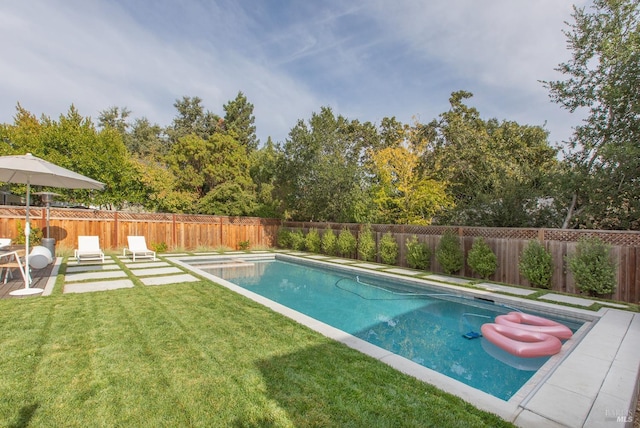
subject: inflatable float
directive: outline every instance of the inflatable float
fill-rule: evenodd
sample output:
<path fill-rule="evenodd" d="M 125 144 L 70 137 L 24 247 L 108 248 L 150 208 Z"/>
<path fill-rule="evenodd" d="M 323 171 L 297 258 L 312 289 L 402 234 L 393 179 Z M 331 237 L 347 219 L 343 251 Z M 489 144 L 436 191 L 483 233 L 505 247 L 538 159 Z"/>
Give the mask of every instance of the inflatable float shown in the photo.
<path fill-rule="evenodd" d="M 495 323 L 506 326 L 533 332 L 545 333 L 556 337 L 562 340 L 569 339 L 572 335 L 572 331 L 564 325 L 548 319 L 533 315 L 517 312 L 511 312 L 506 315 L 500 315 L 495 318 Z"/>
<path fill-rule="evenodd" d="M 522 329 L 518 327 L 513 327 L 501 324 L 488 323 L 481 326 L 482 336 L 495 345 L 511 354 L 519 357 L 530 358 L 554 355 L 561 350 L 562 344 L 559 338 L 550 334 Z"/>
<path fill-rule="evenodd" d="M 495 318 L 495 323 L 484 324 L 481 328 L 482 336 L 499 348 L 515 356 L 527 358 L 544 357 L 553 355 L 559 352 L 562 346 L 561 340 L 569 339 L 573 333 L 567 326 L 545 318 L 520 312 L 511 312 L 505 315 L 500 315 Z"/>

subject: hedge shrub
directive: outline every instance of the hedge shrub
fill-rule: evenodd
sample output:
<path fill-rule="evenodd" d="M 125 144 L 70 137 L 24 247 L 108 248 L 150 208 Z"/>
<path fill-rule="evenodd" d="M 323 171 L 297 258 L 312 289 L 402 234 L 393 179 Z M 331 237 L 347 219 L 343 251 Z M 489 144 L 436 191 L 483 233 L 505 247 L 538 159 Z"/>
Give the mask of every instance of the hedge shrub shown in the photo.
<path fill-rule="evenodd" d="M 441 237 L 436 250 L 436 259 L 445 273 L 450 274 L 458 272 L 462 269 L 464 261 L 464 255 L 461 248 L 459 237 L 453 231 L 446 231 L 442 237 Z"/>
<path fill-rule="evenodd" d="M 291 245 L 290 232 L 289 230 L 282 227 L 278 229 L 276 240 L 277 244 L 279 248 L 286 249 L 290 248 Z"/>
<path fill-rule="evenodd" d="M 575 253 L 566 257 L 568 267 L 573 275 L 577 288 L 581 291 L 593 296 L 607 295 L 611 293 L 615 290 L 616 284 L 615 263 L 611 260 L 610 253 L 610 247 L 599 238 L 593 237 L 591 238 L 581 238 L 578 242 Z"/>
<path fill-rule="evenodd" d="M 366 261 L 374 261 L 376 254 L 376 245 L 374 235 L 369 224 L 368 224 L 363 226 L 363 227 L 359 234 L 358 245 L 358 256 L 361 260 Z"/>
<path fill-rule="evenodd" d="M 467 262 L 473 272 L 477 273 L 479 275 L 484 279 L 488 279 L 497 269 L 497 258 L 495 254 L 481 236 L 477 238 L 474 241 L 472 247 L 468 255 Z"/>
<path fill-rule="evenodd" d="M 398 255 L 398 245 L 392 233 L 387 231 L 382 237 L 380 243 L 380 256 L 382 263 L 390 265 L 395 265 L 397 261 Z"/>
<path fill-rule="evenodd" d="M 355 254 L 357 246 L 357 241 L 355 237 L 348 228 L 343 228 L 340 232 L 337 239 L 336 246 L 338 255 L 345 257 L 353 257 Z"/>
<path fill-rule="evenodd" d="M 532 286 L 540 288 L 550 289 L 553 272 L 553 263 L 551 255 L 540 242 L 534 240 L 529 242 L 522 252 L 519 263 L 519 271 L 529 282 Z"/>
<path fill-rule="evenodd" d="M 336 255 L 336 247 L 337 239 L 335 234 L 333 230 L 328 226 L 323 234 L 321 240 L 321 245 L 322 253 L 333 256 Z"/>
<path fill-rule="evenodd" d="M 321 239 L 318 230 L 315 228 L 311 228 L 305 237 L 305 246 L 306 250 L 315 253 L 319 253 L 321 249 Z"/>
<path fill-rule="evenodd" d="M 290 232 L 289 236 L 290 244 L 291 249 L 300 251 L 305 249 L 305 239 L 304 235 L 302 231 L 298 229 L 295 230 Z"/>
<path fill-rule="evenodd" d="M 431 252 L 427 244 L 419 242 L 417 236 L 413 235 L 406 243 L 407 252 L 406 259 L 408 266 L 415 269 L 421 269 L 425 270 L 430 268 Z"/>

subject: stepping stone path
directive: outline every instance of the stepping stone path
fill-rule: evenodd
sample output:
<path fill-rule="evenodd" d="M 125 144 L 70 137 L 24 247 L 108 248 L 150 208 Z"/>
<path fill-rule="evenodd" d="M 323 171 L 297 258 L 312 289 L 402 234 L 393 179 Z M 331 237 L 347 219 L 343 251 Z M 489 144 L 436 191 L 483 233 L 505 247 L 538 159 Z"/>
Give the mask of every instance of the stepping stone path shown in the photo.
<path fill-rule="evenodd" d="M 64 281 L 64 293 L 79 293 L 112 290 L 123 288 L 133 288 L 134 284 L 125 271 L 110 257 L 106 255 L 104 264 L 94 262 L 77 264 L 70 258 Z M 124 262 L 126 267 L 131 270 L 132 274 L 140 278 L 142 283 L 149 286 L 158 285 L 165 285 L 178 283 L 199 281 L 200 279 L 190 274 L 186 273 L 181 269 L 161 260 L 133 262 L 127 258 Z"/>

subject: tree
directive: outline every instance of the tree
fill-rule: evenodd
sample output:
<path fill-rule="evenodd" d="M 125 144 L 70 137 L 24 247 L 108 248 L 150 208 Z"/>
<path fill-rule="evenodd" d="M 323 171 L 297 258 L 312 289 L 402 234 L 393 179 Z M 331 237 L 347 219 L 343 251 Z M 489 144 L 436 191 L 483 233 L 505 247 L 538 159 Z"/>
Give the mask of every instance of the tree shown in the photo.
<path fill-rule="evenodd" d="M 238 142 L 245 147 L 248 154 L 256 150 L 259 144 L 256 134 L 255 119 L 253 113 L 254 105 L 249 103 L 246 97 L 242 92 L 238 92 L 236 98 L 223 106 L 225 111 L 224 126 L 226 131 L 233 131 L 237 136 Z"/>
<path fill-rule="evenodd" d="M 177 179 L 169 169 L 165 166 L 148 159 L 134 158 L 133 160 L 136 171 L 140 181 L 139 196 L 130 202 L 138 202 L 147 209 L 158 212 L 181 213 L 188 213 L 193 212 L 193 208 L 198 198 L 198 194 L 194 191 L 190 191 L 176 188 Z"/>
<path fill-rule="evenodd" d="M 198 212 L 206 214 L 229 215 L 252 215 L 256 208 L 256 202 L 255 187 L 250 175 L 249 162 L 245 148 L 238 141 L 234 133 L 217 133 L 210 137 L 206 145 L 208 152 L 206 162 L 201 168 L 203 179 L 203 187 L 205 195 L 198 205 Z"/>
<path fill-rule="evenodd" d="M 176 100 L 174 106 L 177 111 L 177 115 L 173 120 L 172 125 L 167 128 L 166 132 L 169 137 L 170 143 L 172 144 L 182 137 L 193 134 L 205 140 L 217 132 L 222 131 L 222 126 L 223 120 L 218 116 L 208 111 L 205 111 L 203 106 L 201 105 L 202 101 L 199 97 L 189 97 L 185 96 L 180 100 Z"/>
<path fill-rule="evenodd" d="M 301 119 L 292 129 L 287 140 L 279 149 L 276 184 L 278 195 L 284 202 L 287 215 L 294 219 L 349 222 L 366 220 L 367 212 L 366 192 L 363 186 L 365 182 L 361 159 L 363 147 L 367 145 L 372 125 L 367 123 L 361 124 L 356 121 L 350 121 L 341 116 L 335 116 L 330 108 L 324 106 L 319 113 L 313 113 L 307 124 Z"/>
<path fill-rule="evenodd" d="M 30 113 L 18 105 L 14 124 L 4 127 L 2 136 L 10 142 L 3 146 L 4 154 L 23 154 L 29 152 L 50 162 L 105 183 L 105 190 L 98 192 L 86 190 L 54 189 L 69 202 L 113 208 L 120 208 L 127 201 L 135 197 L 138 179 L 123 142 L 120 132 L 110 127 L 98 131 L 90 118 L 82 116 L 72 104 L 66 115 L 60 115 L 57 121 L 45 116 L 38 120 Z"/>
<path fill-rule="evenodd" d="M 450 99 L 451 109 L 440 115 L 440 120 L 431 122 L 428 126 L 416 125 L 410 139 L 415 151 L 422 151 L 421 167 L 435 180 L 447 184 L 447 192 L 453 199 L 455 208 L 439 215 L 438 222 L 445 223 L 488 226 L 517 227 L 534 226 L 529 222 L 533 211 L 537 211 L 540 200 L 552 196 L 548 181 L 549 172 L 557 169 L 556 150 L 547 145 L 547 131 L 537 126 L 524 126 L 510 121 L 483 120 L 477 110 L 464 104 L 465 99 L 472 97 L 471 93 L 464 91 L 453 92 Z"/>
<path fill-rule="evenodd" d="M 407 126 L 399 121 L 394 117 L 390 118 L 386 117 L 382 119 L 379 129 L 381 148 L 396 147 L 405 141 L 407 130 Z"/>
<path fill-rule="evenodd" d="M 256 187 L 256 199 L 257 205 L 255 213 L 256 216 L 270 218 L 276 218 L 281 215 L 282 201 L 278 198 L 275 189 L 275 184 L 277 177 L 277 167 L 280 155 L 270 137 L 269 137 L 265 145 L 251 153 L 249 158 L 250 164 L 249 172 L 252 180 Z"/>
<path fill-rule="evenodd" d="M 433 217 L 446 208 L 452 207 L 452 200 L 446 193 L 446 187 L 443 183 L 421 177 L 418 170 L 418 156 L 401 146 L 384 148 L 371 154 L 372 171 L 374 183 L 372 187 L 373 200 L 378 209 L 377 220 L 384 223 L 411 224 L 430 224 Z"/>
<path fill-rule="evenodd" d="M 562 178 L 568 194 L 563 227 L 582 227 L 624 229 L 640 229 L 640 189 L 637 184 L 640 177 L 640 93 L 637 88 L 640 77 L 640 3 L 636 0 L 594 0 L 591 9 L 573 7 L 573 22 L 565 33 L 572 55 L 570 60 L 559 65 L 558 70 L 567 77 L 563 80 L 544 82 L 553 100 L 572 112 L 587 110 L 586 118 L 582 124 L 576 127 L 565 154 L 566 172 Z"/>
<path fill-rule="evenodd" d="M 171 150 L 166 158 L 167 163 L 172 173 L 176 178 L 176 188 L 188 192 L 195 192 L 200 198 L 208 192 L 209 188 L 205 186 L 207 176 L 209 172 L 214 173 L 215 166 L 210 161 L 210 157 L 212 150 L 210 143 L 194 134 L 190 134 L 180 138 L 172 145 Z"/>
<path fill-rule="evenodd" d="M 168 152 L 168 144 L 162 128 L 156 124 L 151 124 L 147 118 L 140 118 L 134 120 L 129 136 L 125 141 L 128 150 L 133 154 L 142 158 L 149 158 L 153 160 L 160 161 Z"/>
<path fill-rule="evenodd" d="M 118 130 L 122 136 L 127 134 L 128 129 L 130 126 L 127 120 L 131 113 L 132 112 L 125 107 L 119 108 L 114 106 L 100 112 L 98 120 L 98 126 L 103 129 L 106 128 L 112 128 Z"/>

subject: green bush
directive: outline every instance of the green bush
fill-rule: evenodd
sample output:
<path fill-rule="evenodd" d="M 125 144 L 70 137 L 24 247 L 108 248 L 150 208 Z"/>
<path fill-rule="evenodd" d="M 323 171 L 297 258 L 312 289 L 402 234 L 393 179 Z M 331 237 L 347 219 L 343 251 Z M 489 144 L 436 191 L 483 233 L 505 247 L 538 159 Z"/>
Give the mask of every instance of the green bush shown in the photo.
<path fill-rule="evenodd" d="M 483 278 L 488 279 L 490 275 L 494 274 L 497 268 L 497 258 L 495 254 L 484 240 L 482 237 L 478 237 L 474 242 L 469 252 L 467 262 L 472 270 Z"/>
<path fill-rule="evenodd" d="M 309 230 L 309 231 L 305 237 L 305 248 L 309 251 L 315 253 L 319 253 L 321 246 L 321 241 L 319 233 L 317 229 L 313 228 Z"/>
<path fill-rule="evenodd" d="M 615 290 L 616 284 L 615 263 L 611 260 L 610 253 L 610 246 L 606 245 L 600 238 L 581 238 L 578 243 L 575 253 L 566 257 L 568 267 L 573 275 L 577 288 L 582 292 L 587 293 L 592 296 L 606 295 L 611 293 Z"/>
<path fill-rule="evenodd" d="M 358 245 L 358 255 L 361 260 L 366 261 L 374 261 L 376 254 L 376 245 L 374 236 L 372 231 L 370 225 L 366 224 L 362 229 L 359 234 Z"/>
<path fill-rule="evenodd" d="M 41 241 L 43 237 L 43 231 L 39 228 L 32 225 L 30 230 L 29 241 L 29 246 L 33 247 L 41 244 Z M 18 221 L 16 225 L 17 235 L 13 242 L 15 245 L 25 244 L 26 241 L 23 227 L 21 222 Z"/>
<path fill-rule="evenodd" d="M 277 234 L 276 240 L 278 248 L 286 249 L 291 247 L 290 231 L 282 227 L 278 229 Z"/>
<path fill-rule="evenodd" d="M 427 244 L 419 242 L 417 236 L 413 235 L 406 243 L 407 253 L 406 258 L 408 266 L 415 269 L 421 269 L 425 270 L 430 268 L 431 252 Z"/>
<path fill-rule="evenodd" d="M 461 247 L 459 238 L 453 231 L 446 231 L 440 240 L 436 249 L 436 259 L 445 273 L 450 274 L 458 272 L 462 269 L 464 261 L 464 256 Z"/>
<path fill-rule="evenodd" d="M 156 252 L 157 253 L 164 253 L 168 250 L 168 246 L 165 242 L 162 242 L 158 243 L 152 243 L 151 246 L 152 250 Z"/>
<path fill-rule="evenodd" d="M 333 230 L 328 226 L 322 236 L 321 247 L 323 253 L 329 255 L 336 255 L 336 251 L 337 239 L 335 234 Z"/>
<path fill-rule="evenodd" d="M 351 232 L 347 228 L 343 228 L 339 234 L 337 239 L 336 246 L 338 255 L 345 257 L 353 257 L 355 253 L 357 246 L 357 241 Z"/>
<path fill-rule="evenodd" d="M 386 232 L 382 237 L 380 243 L 380 256 L 382 263 L 391 265 L 395 265 L 397 261 L 398 253 L 398 245 L 396 241 L 391 232 Z"/>
<path fill-rule="evenodd" d="M 290 232 L 289 236 L 291 249 L 296 250 L 304 250 L 305 248 L 305 239 L 304 235 L 302 231 L 298 229 L 295 230 Z"/>
<path fill-rule="evenodd" d="M 529 282 L 532 286 L 541 288 L 550 289 L 553 270 L 553 263 L 551 255 L 540 242 L 534 240 L 529 242 L 522 252 L 519 263 L 519 271 Z"/>

